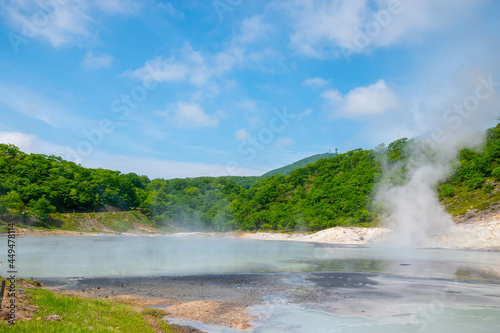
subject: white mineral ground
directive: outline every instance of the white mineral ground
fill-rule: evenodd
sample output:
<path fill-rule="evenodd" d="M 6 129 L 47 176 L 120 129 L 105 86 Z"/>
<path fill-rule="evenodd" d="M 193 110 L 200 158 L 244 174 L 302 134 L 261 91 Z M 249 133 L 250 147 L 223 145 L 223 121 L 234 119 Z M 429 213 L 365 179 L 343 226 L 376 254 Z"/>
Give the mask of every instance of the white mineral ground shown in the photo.
<path fill-rule="evenodd" d="M 440 248 L 482 250 L 500 250 L 500 203 L 486 211 L 470 210 L 467 214 L 454 218 L 455 224 L 454 228 L 444 231 L 438 236 L 434 236 L 428 239 L 427 247 Z M 310 234 L 266 232 L 246 233 L 231 232 L 221 233 L 184 232 L 170 234 L 169 237 L 233 237 L 251 239 L 267 240 L 311 242 L 335 244 L 353 244 L 360 245 L 376 243 L 386 243 L 390 238 L 392 230 L 388 228 L 378 227 L 363 228 L 359 227 L 335 227 Z M 58 230 L 45 231 L 38 229 L 29 229 L 17 228 L 17 232 L 23 235 L 30 236 L 80 235 L 84 236 L 107 235 L 118 234 L 109 230 L 99 229 L 101 233 L 95 233 Z M 161 235 L 156 228 L 136 225 L 134 230 L 126 233 L 118 233 L 122 235 L 138 236 L 143 235 Z"/>
<path fill-rule="evenodd" d="M 454 229 L 437 237 L 435 236 L 429 239 L 429 247 L 444 248 L 454 248 L 478 250 L 500 250 L 500 215 L 478 221 L 470 221 L 463 223 L 457 223 Z M 239 237 L 251 239 L 270 240 L 284 240 L 337 244 L 358 244 L 383 243 L 391 234 L 392 230 L 388 228 L 370 228 L 348 227 L 336 227 L 317 232 L 313 234 L 293 234 L 271 233 L 242 233 Z"/>
<path fill-rule="evenodd" d="M 457 249 L 486 250 L 500 250 L 500 204 L 486 211 L 471 210 L 465 215 L 454 218 L 455 225 L 448 230 L 444 230 L 439 236 L 434 236 L 429 238 L 426 247 Z M 239 237 L 251 239 L 272 240 L 284 240 L 337 244 L 355 244 L 359 245 L 375 243 L 386 243 L 390 238 L 392 233 L 392 229 L 386 228 L 335 227 L 329 229 L 323 230 L 313 234 L 299 234 L 265 233 L 261 232 L 255 233 L 248 233 L 238 234 Z"/>

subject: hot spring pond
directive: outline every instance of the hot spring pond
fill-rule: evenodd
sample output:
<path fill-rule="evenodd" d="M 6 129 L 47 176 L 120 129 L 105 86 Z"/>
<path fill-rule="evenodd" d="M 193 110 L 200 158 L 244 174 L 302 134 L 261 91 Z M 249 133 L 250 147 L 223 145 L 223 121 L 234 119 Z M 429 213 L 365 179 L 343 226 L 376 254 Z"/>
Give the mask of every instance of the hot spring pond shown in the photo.
<path fill-rule="evenodd" d="M 379 247 L 331 246 L 297 242 L 249 240 L 226 238 L 180 237 L 133 237 L 127 236 L 59 237 L 16 237 L 16 264 L 19 277 L 40 279 L 63 278 L 68 279 L 185 276 L 228 274 L 273 275 L 288 292 L 275 293 L 271 287 L 261 286 L 265 290 L 261 303 L 249 308 L 256 318 L 253 332 L 431 332 L 500 332 L 500 252 L 427 249 L 405 250 Z M 190 321 L 190 326 L 196 326 L 207 332 L 238 332 L 234 330 Z M 3 257 L 0 275 L 5 276 L 7 259 Z M 0 238 L 0 246 L 7 250 L 7 239 Z M 305 294 L 299 301 L 287 295 Z"/>

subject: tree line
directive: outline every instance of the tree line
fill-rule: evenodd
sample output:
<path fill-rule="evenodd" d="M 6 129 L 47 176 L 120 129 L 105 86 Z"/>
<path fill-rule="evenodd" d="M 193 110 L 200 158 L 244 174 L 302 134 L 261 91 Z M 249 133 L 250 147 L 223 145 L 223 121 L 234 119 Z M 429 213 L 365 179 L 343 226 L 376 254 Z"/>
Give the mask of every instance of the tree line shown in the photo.
<path fill-rule="evenodd" d="M 358 149 L 324 159 L 292 171 L 287 176 L 279 174 L 269 177 L 206 177 L 179 179 L 152 179 L 132 173 L 124 174 L 117 171 L 87 168 L 51 155 L 27 154 L 10 144 L 0 144 L 0 214 L 22 216 L 26 223 L 33 222 L 43 225 L 49 223 L 50 213 L 105 211 L 107 206 L 124 210 L 139 209 L 158 226 L 167 225 L 199 230 L 319 230 L 340 225 L 345 226 L 367 226 L 375 223 L 382 208 L 373 203 L 374 187 L 381 179 L 383 166 L 394 165 L 389 174 L 389 181 L 397 183 L 405 181 L 404 171 L 408 160 L 408 147 L 415 141 L 404 138 L 385 146 L 381 145 L 372 150 Z M 486 145 L 480 150 L 464 149 L 460 152 L 459 163 L 452 177 L 437 189 L 442 199 L 455 196 L 456 189 L 465 186 L 471 190 L 480 189 L 493 191 L 491 181 L 500 179 L 500 124 L 487 131 Z"/>

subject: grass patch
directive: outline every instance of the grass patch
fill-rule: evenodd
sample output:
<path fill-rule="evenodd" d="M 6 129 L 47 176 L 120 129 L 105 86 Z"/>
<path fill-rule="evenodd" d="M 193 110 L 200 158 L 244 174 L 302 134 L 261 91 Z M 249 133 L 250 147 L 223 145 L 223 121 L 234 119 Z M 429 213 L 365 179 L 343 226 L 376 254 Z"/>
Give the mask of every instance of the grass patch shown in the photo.
<path fill-rule="evenodd" d="M 477 209 L 481 211 L 486 209 L 490 206 L 499 202 L 500 200 L 500 192 L 496 187 L 492 185 L 492 180 L 489 180 L 480 188 L 472 190 L 468 188 L 465 184 L 459 186 L 455 185 L 452 189 L 446 189 L 446 191 L 440 191 L 440 196 L 443 204 L 446 206 L 449 213 L 454 216 L 458 216 L 466 214 L 470 209 Z M 449 192 L 453 197 L 446 196 Z"/>
<path fill-rule="evenodd" d="M 148 226 L 152 225 L 151 221 L 144 215 L 140 212 L 136 211 L 131 211 L 129 212 L 101 213 L 98 213 L 99 222 L 105 225 L 111 229 L 118 232 L 123 232 L 134 229 L 134 223 L 142 224 Z"/>
<path fill-rule="evenodd" d="M 134 223 L 141 224 L 145 226 L 152 226 L 151 221 L 139 211 L 129 211 L 125 212 L 108 212 L 86 213 L 55 213 L 50 216 L 46 223 L 41 226 L 24 226 L 17 222 L 16 223 L 19 227 L 36 228 L 42 229 L 75 231 L 78 232 L 101 232 L 106 228 L 116 232 L 125 232 L 134 229 Z M 0 224 L 0 233 L 2 230 Z"/>
<path fill-rule="evenodd" d="M 165 314 L 162 310 L 155 308 L 146 308 L 141 311 L 141 314 L 159 319 L 161 319 Z"/>
<path fill-rule="evenodd" d="M 8 233 L 9 228 L 7 224 L 8 223 L 6 223 L 2 221 L 0 221 L 0 234 Z"/>
<path fill-rule="evenodd" d="M 14 326 L 10 325 L 4 320 L 0 320 L 0 331 L 17 332 L 71 333 L 80 332 L 152 332 L 176 332 L 172 327 L 162 320 L 159 313 L 153 313 L 148 310 L 141 313 L 134 310 L 132 306 L 113 302 L 108 300 L 103 300 L 83 298 L 58 294 L 41 288 L 25 289 L 23 300 L 36 308 L 30 320 L 18 320 Z M 59 321 L 47 321 L 43 318 L 56 314 L 62 319 Z"/>

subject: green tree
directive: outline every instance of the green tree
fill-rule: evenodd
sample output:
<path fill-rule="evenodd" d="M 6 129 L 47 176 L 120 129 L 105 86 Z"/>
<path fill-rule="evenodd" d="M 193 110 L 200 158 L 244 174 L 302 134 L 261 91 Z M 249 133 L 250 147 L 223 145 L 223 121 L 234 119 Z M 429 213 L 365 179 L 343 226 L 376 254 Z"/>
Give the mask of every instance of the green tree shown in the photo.
<path fill-rule="evenodd" d="M 0 197 L 0 213 L 2 214 L 7 213 L 7 212 L 15 215 L 19 215 L 23 213 L 26 209 L 25 205 L 21 199 L 21 197 L 19 193 L 15 191 L 11 191 L 6 195 Z"/>
<path fill-rule="evenodd" d="M 55 207 L 51 205 L 49 200 L 43 196 L 40 199 L 31 201 L 30 204 L 31 209 L 30 210 L 31 214 L 40 222 L 44 223 L 48 220 L 50 213 L 56 212 L 55 211 Z"/>

